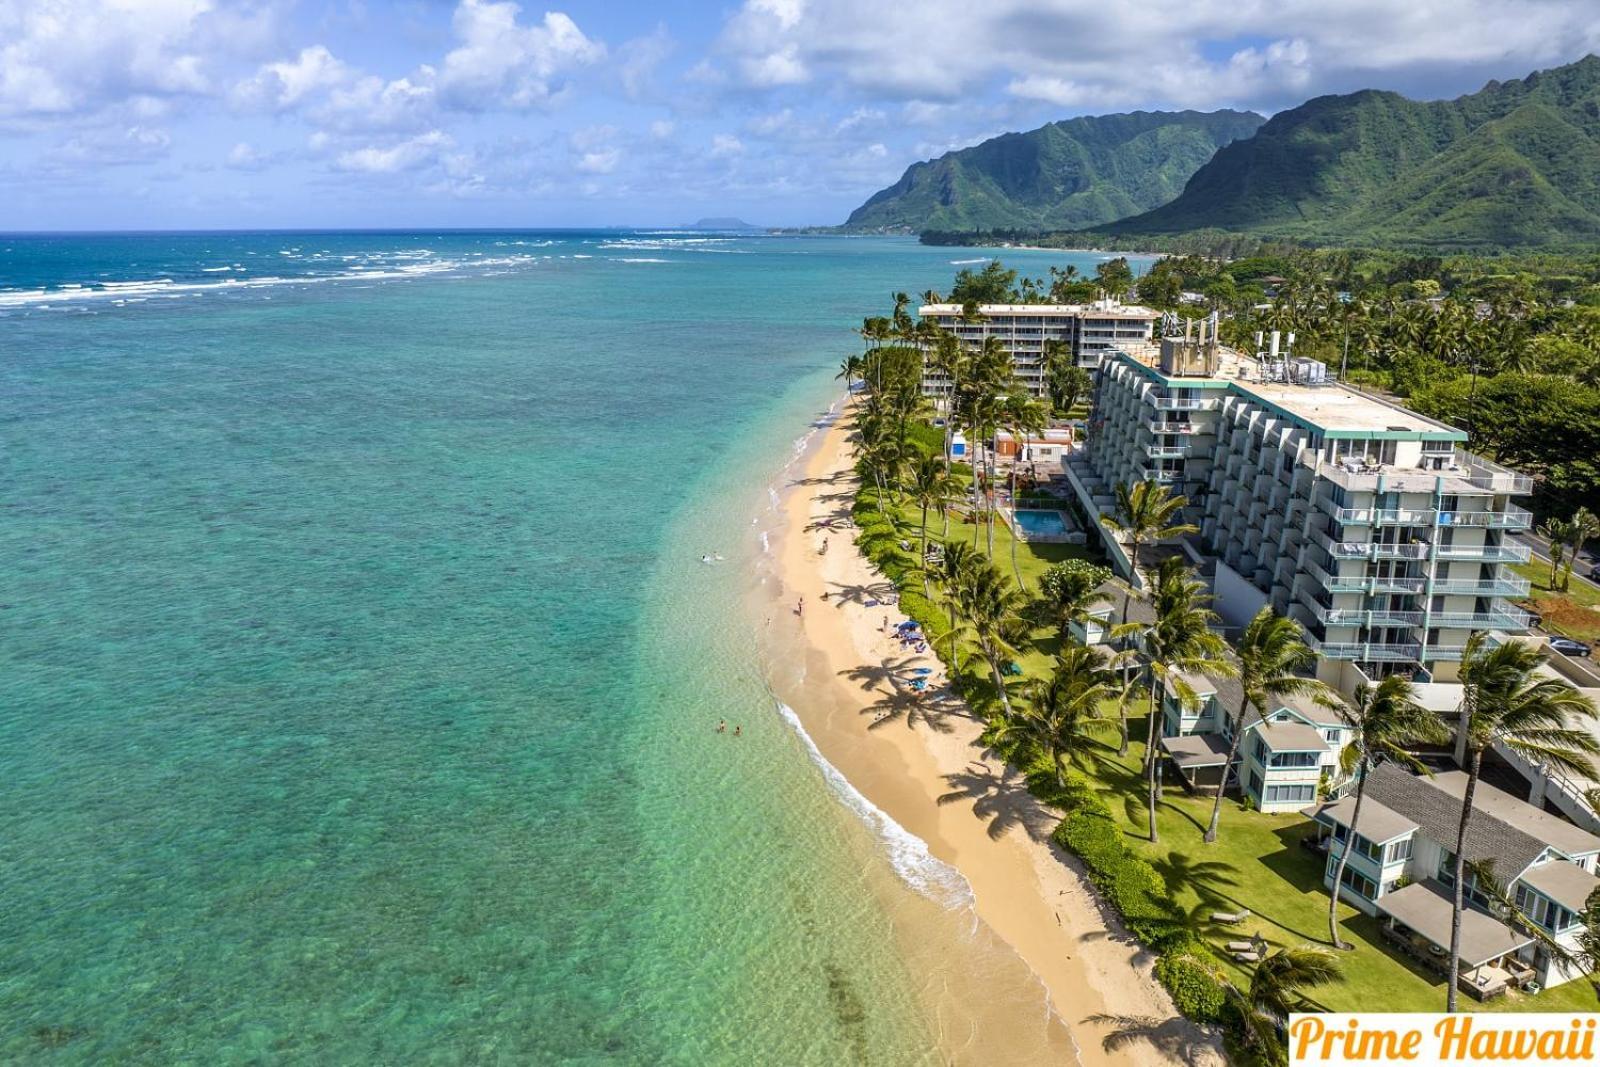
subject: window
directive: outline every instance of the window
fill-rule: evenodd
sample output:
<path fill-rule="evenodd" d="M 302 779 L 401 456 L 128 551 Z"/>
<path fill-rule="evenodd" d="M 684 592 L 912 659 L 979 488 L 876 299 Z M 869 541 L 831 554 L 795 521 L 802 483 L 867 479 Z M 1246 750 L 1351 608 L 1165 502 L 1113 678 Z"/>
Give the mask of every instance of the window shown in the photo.
<path fill-rule="evenodd" d="M 1375 863 L 1381 863 L 1383 852 L 1382 846 L 1375 844 L 1360 834 L 1356 834 L 1353 847 L 1356 854 L 1360 855 Z"/>
<path fill-rule="evenodd" d="M 1339 743 L 1341 731 L 1337 728 L 1329 728 L 1324 731 L 1325 740 L 1331 743 Z"/>
<path fill-rule="evenodd" d="M 1344 873 L 1343 882 L 1344 886 L 1365 899 L 1375 899 L 1376 893 L 1376 888 L 1373 882 L 1352 868 L 1347 866 Z"/>
<path fill-rule="evenodd" d="M 1559 934 L 1568 930 L 1575 924 L 1576 918 L 1573 913 L 1522 885 L 1518 885 L 1515 896 L 1515 902 L 1519 910 L 1533 921 L 1548 931 Z"/>
<path fill-rule="evenodd" d="M 1271 755 L 1270 766 L 1274 768 L 1311 768 L 1317 766 L 1319 759 L 1317 753 L 1301 752 L 1291 752 Z"/>
<path fill-rule="evenodd" d="M 1266 754 L 1266 747 L 1261 737 L 1258 735 L 1253 738 L 1252 753 L 1253 758 L 1259 763 L 1265 764 L 1267 759 Z"/>
<path fill-rule="evenodd" d="M 1388 845 L 1387 863 L 1397 863 L 1409 859 L 1412 854 L 1413 842 L 1411 838 L 1406 838 Z"/>
<path fill-rule="evenodd" d="M 1267 787 L 1263 802 L 1271 804 L 1282 803 L 1309 803 L 1315 800 L 1315 786 L 1309 782 L 1305 784 L 1273 785 Z"/>
<path fill-rule="evenodd" d="M 1249 793 L 1259 797 L 1261 794 L 1261 781 L 1259 773 L 1255 770 L 1251 770 L 1249 774 L 1248 789 Z"/>

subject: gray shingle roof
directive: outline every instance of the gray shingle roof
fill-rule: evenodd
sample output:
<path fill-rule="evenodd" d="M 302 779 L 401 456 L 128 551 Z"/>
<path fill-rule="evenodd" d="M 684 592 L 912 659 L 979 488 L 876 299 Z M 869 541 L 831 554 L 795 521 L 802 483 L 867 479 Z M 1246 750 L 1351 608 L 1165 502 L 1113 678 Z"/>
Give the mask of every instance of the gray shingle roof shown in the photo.
<path fill-rule="evenodd" d="M 1600 838 L 1564 819 L 1532 805 L 1520 798 L 1480 781 L 1474 793 L 1474 809 L 1486 812 L 1570 856 L 1579 856 L 1600 850 Z M 1468 775 L 1460 770 L 1436 773 L 1433 784 L 1451 795 L 1458 802 L 1464 796 Z"/>
<path fill-rule="evenodd" d="M 1600 888 L 1600 878 L 1570 862 L 1561 860 L 1538 865 L 1527 871 L 1520 880 L 1550 899 L 1576 913 L 1581 913 L 1585 908 L 1589 896 L 1596 888 Z"/>
<path fill-rule="evenodd" d="M 1379 897 L 1376 903 L 1379 912 L 1388 915 L 1439 947 L 1448 947 L 1451 939 L 1452 898 L 1440 883 L 1430 879 L 1412 884 Z M 1460 950 L 1462 966 L 1469 969 L 1517 950 L 1531 942 L 1531 937 L 1507 927 L 1505 923 L 1481 910 L 1469 907 L 1462 911 Z"/>
<path fill-rule="evenodd" d="M 1319 729 L 1315 727 L 1296 721 L 1275 721 L 1262 724 L 1257 732 L 1273 752 L 1327 752 L 1330 748 Z"/>
<path fill-rule="evenodd" d="M 1411 774 L 1393 763 L 1385 763 L 1376 768 L 1367 780 L 1366 795 L 1416 823 L 1423 835 L 1451 850 L 1457 839 L 1461 810 L 1461 797 L 1425 778 Z M 1478 802 L 1469 825 L 1464 855 L 1470 863 L 1491 863 L 1495 879 L 1508 885 L 1545 851 L 1548 839 L 1529 832 L 1524 826 L 1537 820 L 1520 816 L 1513 822 Z M 1546 814 L 1523 803 L 1522 807 L 1537 817 Z M 1480 792 L 1491 788 L 1479 783 Z M 1576 831 L 1593 841 L 1591 836 L 1580 830 Z"/>
<path fill-rule="evenodd" d="M 1353 828 L 1375 844 L 1385 844 L 1397 838 L 1408 835 L 1418 829 L 1415 823 L 1368 796 L 1363 798 L 1359 825 Z M 1356 804 L 1354 796 L 1302 809 L 1303 814 L 1314 819 L 1322 816 L 1340 825 L 1350 827 Z"/>

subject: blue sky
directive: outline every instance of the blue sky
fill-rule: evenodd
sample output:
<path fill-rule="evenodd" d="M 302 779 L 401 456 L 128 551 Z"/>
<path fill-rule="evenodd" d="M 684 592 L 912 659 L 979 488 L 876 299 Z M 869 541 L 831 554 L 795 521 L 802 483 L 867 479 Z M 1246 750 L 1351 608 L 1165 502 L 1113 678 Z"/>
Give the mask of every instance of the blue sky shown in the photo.
<path fill-rule="evenodd" d="M 933 0 L 903 5 L 822 0 L 545 4 L 466 0 L 299 2 L 292 0 L 0 0 L 0 229 L 655 225 L 733 214 L 759 224 L 834 223 L 911 163 L 1001 132 L 1077 115 L 1143 109 L 1242 107 L 1270 113 L 1322 93 L 1377 86 L 1421 97 L 1450 96 L 1600 50 L 1600 25 L 1589 0 L 1353 0 L 1337 5 L 1305 0 L 1143 0 L 1138 5 L 1072 0 Z"/>

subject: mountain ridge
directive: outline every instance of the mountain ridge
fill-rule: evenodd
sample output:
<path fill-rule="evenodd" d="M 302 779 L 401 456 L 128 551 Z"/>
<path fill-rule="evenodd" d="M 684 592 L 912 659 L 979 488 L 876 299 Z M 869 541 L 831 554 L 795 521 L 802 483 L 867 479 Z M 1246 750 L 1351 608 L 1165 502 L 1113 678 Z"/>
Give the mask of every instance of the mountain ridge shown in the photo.
<path fill-rule="evenodd" d="M 1026 132 L 1007 133 L 908 167 L 899 181 L 868 198 L 844 223 L 845 230 L 894 230 L 1091 227 L 1144 211 L 1177 196 L 1187 179 L 1223 145 L 1254 132 L 1266 120 L 1254 112 L 1224 111 L 1136 112 L 1066 119 Z"/>

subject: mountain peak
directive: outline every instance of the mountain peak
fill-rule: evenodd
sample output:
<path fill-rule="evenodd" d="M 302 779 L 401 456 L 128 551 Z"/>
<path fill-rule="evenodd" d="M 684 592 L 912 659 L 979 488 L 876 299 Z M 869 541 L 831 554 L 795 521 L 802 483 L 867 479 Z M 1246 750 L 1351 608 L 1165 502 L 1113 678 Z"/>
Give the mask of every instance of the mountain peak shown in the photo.
<path fill-rule="evenodd" d="M 845 226 L 858 230 L 1068 229 L 1096 225 L 1161 204 L 1176 195 L 1190 175 L 1221 146 L 1251 134 L 1266 120 L 1255 113 L 1227 110 L 1212 112 L 1136 112 L 1060 120 L 1031 131 L 1008 133 L 909 167 L 897 183 L 873 195 L 851 214 Z"/>

